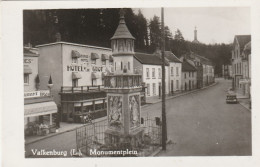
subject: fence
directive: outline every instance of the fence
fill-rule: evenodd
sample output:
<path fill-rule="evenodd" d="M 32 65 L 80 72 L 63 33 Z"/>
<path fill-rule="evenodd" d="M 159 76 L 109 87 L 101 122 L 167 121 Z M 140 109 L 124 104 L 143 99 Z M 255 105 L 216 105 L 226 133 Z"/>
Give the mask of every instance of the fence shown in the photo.
<path fill-rule="evenodd" d="M 105 130 L 106 132 L 108 126 L 107 121 L 108 120 L 104 120 L 98 122 L 90 123 L 76 129 L 76 142 L 77 150 L 79 150 L 86 156 L 123 156 L 121 155 L 103 155 L 97 154 L 91 155 L 91 151 L 95 151 L 106 150 L 112 151 L 119 150 L 125 150 L 127 149 L 121 146 L 116 148 L 116 147 L 111 148 L 106 145 L 107 141 L 106 143 Z M 143 119 L 142 117 L 141 122 L 141 127 L 142 127 L 144 131 L 142 139 L 142 145 L 138 148 L 131 148 L 134 150 L 138 150 L 138 154 L 136 155 L 129 155 L 132 156 L 148 156 L 150 155 L 157 149 L 161 146 L 161 124 L 159 120 L 147 118 Z"/>

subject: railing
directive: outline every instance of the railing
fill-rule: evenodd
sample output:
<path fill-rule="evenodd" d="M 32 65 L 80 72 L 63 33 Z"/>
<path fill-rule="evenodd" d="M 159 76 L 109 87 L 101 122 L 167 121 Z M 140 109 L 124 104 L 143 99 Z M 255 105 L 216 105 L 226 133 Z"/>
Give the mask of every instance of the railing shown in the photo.
<path fill-rule="evenodd" d="M 96 91 L 100 91 L 104 89 L 104 86 L 102 85 L 98 85 L 96 86 L 80 86 L 76 87 L 68 86 L 62 86 L 61 89 L 61 93 L 83 93 Z"/>
<path fill-rule="evenodd" d="M 105 76 L 104 78 L 105 88 L 129 88 L 142 87 L 142 76 L 140 75 L 134 74 L 128 75 L 124 74 L 122 75 L 115 75 Z"/>

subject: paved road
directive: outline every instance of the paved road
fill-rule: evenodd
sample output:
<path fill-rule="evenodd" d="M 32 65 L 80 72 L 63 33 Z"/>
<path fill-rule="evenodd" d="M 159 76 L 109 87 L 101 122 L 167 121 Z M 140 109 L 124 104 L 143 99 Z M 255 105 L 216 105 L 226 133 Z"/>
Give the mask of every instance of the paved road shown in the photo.
<path fill-rule="evenodd" d="M 225 104 L 225 96 L 227 88 L 231 85 L 230 81 L 219 80 L 219 84 L 217 85 L 201 91 L 166 101 L 167 113 L 168 138 L 172 140 L 175 144 L 169 146 L 167 152 L 161 152 L 158 156 L 183 156 L 224 155 L 251 155 L 251 113 L 239 104 Z M 30 144 L 25 147 L 27 157 L 31 157 L 32 153 L 31 149 L 60 150 L 69 152 L 72 149 L 76 149 L 76 142 L 75 131 L 64 133 L 54 137 L 52 137 Z M 158 103 L 142 108 L 142 116 L 147 116 L 151 117 L 160 116 L 161 112 L 161 103 Z M 38 157 L 49 157 L 47 156 L 35 156 Z"/>
<path fill-rule="evenodd" d="M 244 155 L 251 155 L 251 112 L 247 110 L 239 104 L 225 104 L 225 96 L 227 88 L 231 86 L 231 81 L 227 81 L 222 79 L 223 80 L 217 80 L 219 84 L 204 90 L 166 101 L 167 115 L 167 122 L 168 138 L 175 142 L 169 146 L 166 152 L 162 151 L 158 156 L 205 156 Z M 142 113 L 143 117 L 148 115 L 152 117 L 161 115 L 161 102 L 144 108 Z"/>

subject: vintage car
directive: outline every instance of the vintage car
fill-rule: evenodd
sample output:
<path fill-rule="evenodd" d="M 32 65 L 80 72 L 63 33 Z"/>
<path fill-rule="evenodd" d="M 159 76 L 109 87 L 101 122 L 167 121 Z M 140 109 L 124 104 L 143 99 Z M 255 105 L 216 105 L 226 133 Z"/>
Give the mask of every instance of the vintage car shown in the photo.
<path fill-rule="evenodd" d="M 229 103 L 236 103 L 234 104 L 238 103 L 238 101 L 235 93 L 229 93 L 231 92 L 227 93 L 226 97 L 226 101 L 227 105 Z"/>

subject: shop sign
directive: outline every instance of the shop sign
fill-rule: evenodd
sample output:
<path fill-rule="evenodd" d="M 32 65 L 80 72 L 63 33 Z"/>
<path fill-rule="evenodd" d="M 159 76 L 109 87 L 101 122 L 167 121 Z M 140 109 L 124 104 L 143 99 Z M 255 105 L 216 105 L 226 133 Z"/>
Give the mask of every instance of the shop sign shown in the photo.
<path fill-rule="evenodd" d="M 28 98 L 39 97 L 45 97 L 50 96 L 50 91 L 48 90 L 41 90 L 39 91 L 34 91 L 28 92 L 24 92 L 24 98 Z"/>
<path fill-rule="evenodd" d="M 101 67 L 93 66 L 92 69 L 93 72 L 102 72 L 103 67 Z"/>
<path fill-rule="evenodd" d="M 67 71 L 76 72 L 89 72 L 89 69 L 87 67 L 80 65 L 67 65 Z"/>
<path fill-rule="evenodd" d="M 34 59 L 24 59 L 24 63 L 29 64 L 31 64 L 33 60 Z"/>

